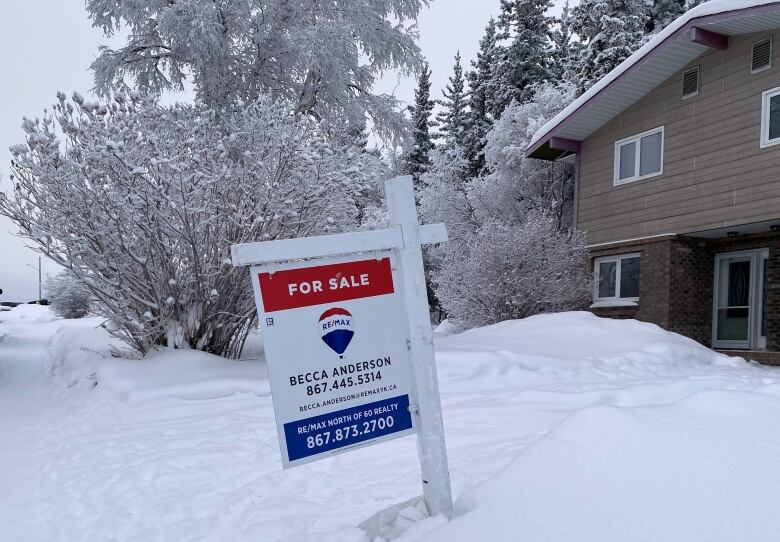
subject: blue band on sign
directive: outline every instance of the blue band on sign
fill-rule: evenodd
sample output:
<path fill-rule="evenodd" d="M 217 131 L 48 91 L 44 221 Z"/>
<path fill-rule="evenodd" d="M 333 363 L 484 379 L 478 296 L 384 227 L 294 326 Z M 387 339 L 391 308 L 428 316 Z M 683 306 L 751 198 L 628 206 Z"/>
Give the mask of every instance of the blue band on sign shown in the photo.
<path fill-rule="evenodd" d="M 412 419 L 409 410 L 409 395 L 401 396 L 284 424 L 289 462 L 367 441 L 412 428 Z"/>

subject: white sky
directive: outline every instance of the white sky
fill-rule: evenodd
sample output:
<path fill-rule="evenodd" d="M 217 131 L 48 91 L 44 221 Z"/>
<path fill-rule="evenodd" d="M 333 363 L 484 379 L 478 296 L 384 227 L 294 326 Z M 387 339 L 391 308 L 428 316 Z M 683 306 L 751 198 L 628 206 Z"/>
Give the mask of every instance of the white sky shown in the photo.
<path fill-rule="evenodd" d="M 22 2 L 6 2 L 0 22 L 0 71 L 3 79 L 0 88 L 0 191 L 9 191 L 10 154 L 7 147 L 24 141 L 21 123 L 23 116 L 34 117 L 42 115 L 43 109 L 54 102 L 58 89 L 69 95 L 76 90 L 86 95 L 93 84 L 89 66 L 96 56 L 98 46 L 106 41 L 99 32 L 91 28 L 81 0 L 26 0 Z M 476 54 L 479 40 L 490 17 L 498 12 L 499 0 L 435 0 L 429 9 L 425 9 L 419 20 L 420 44 L 431 66 L 434 97 L 438 98 L 450 73 L 455 52 L 460 49 L 466 67 Z M 21 239 L 13 235 L 15 226 L 0 216 L 0 289 L 5 290 L 0 300 L 28 301 L 37 298 L 37 272 L 27 265 L 37 265 L 37 254 L 24 246 Z M 383 92 L 394 92 L 400 99 L 408 101 L 413 97 L 415 82 L 388 75 L 376 89 Z M 44 274 L 56 274 L 57 266 L 44 260 Z M 563 0 L 554 0 L 557 6 L 563 5 Z"/>

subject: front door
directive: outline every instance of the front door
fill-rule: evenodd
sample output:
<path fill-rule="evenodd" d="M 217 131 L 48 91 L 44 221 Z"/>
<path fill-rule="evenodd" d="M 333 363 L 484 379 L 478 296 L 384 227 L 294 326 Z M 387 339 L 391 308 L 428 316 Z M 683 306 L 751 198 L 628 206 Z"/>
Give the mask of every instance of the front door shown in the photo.
<path fill-rule="evenodd" d="M 722 254 L 716 256 L 713 321 L 713 344 L 715 348 L 738 349 L 764 349 L 766 345 L 766 298 L 768 250 L 763 249 Z"/>

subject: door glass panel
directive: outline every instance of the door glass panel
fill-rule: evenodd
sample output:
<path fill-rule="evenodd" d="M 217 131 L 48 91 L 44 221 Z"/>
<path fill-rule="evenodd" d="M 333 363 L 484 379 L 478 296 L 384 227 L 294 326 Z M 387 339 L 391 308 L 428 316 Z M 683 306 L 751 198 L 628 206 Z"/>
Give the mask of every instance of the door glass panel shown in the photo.
<path fill-rule="evenodd" d="M 619 179 L 621 180 L 633 177 L 636 175 L 636 142 L 632 142 L 621 146 L 619 150 Z"/>
<path fill-rule="evenodd" d="M 620 293 L 620 298 L 639 298 L 640 257 L 634 257 L 632 258 L 625 258 L 621 260 L 621 270 Z"/>
<path fill-rule="evenodd" d="M 610 298 L 615 297 L 616 283 L 616 268 L 617 264 L 614 260 L 610 262 L 602 262 L 599 266 L 599 298 Z"/>
<path fill-rule="evenodd" d="M 717 325 L 717 339 L 724 341 L 738 341 L 747 343 L 749 339 L 750 317 L 751 257 L 746 257 L 721 259 L 719 266 Z"/>
<path fill-rule="evenodd" d="M 725 341 L 747 341 L 749 329 L 749 308 L 725 308 L 723 309 L 718 309 L 718 339 Z"/>
<path fill-rule="evenodd" d="M 640 176 L 648 175 L 654 173 L 660 172 L 661 168 L 661 161 L 662 133 L 660 132 L 643 137 L 641 141 L 640 154 Z"/>

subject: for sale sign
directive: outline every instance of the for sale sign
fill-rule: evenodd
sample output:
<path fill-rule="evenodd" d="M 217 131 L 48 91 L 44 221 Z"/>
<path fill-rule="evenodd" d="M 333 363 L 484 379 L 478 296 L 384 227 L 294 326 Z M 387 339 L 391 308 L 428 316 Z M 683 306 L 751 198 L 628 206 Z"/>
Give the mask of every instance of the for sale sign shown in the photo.
<path fill-rule="evenodd" d="M 411 375 L 406 314 L 398 287 L 394 253 L 387 251 L 376 257 L 362 255 L 349 258 L 326 259 L 282 265 L 252 267 L 252 274 L 265 349 L 284 467 L 290 467 L 351 449 L 414 433 L 410 409 Z"/>

